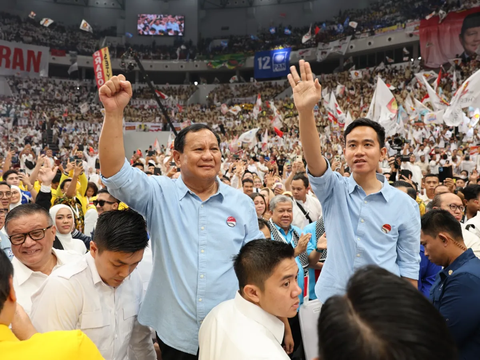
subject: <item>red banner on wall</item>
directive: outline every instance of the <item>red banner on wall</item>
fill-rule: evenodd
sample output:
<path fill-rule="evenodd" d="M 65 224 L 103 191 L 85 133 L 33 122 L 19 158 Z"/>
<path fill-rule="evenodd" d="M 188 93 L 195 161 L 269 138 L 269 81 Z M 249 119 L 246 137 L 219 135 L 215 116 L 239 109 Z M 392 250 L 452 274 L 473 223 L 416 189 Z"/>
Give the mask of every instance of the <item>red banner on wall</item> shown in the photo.
<path fill-rule="evenodd" d="M 427 20 L 422 20 L 420 26 L 420 39 L 421 55 L 427 67 L 437 68 L 455 58 L 461 58 L 467 61 L 477 56 L 480 51 L 480 6 L 469 10 L 449 13 L 445 19 L 440 23 L 438 15 Z"/>
<path fill-rule="evenodd" d="M 93 63 L 96 83 L 98 88 L 104 85 L 112 76 L 112 68 L 108 48 L 106 47 L 96 51 L 93 55 Z"/>
<path fill-rule="evenodd" d="M 28 45 L 21 43 L 5 42 L 7 41 L 0 41 L 0 75 L 17 76 L 48 76 L 49 48 L 40 46 Z"/>

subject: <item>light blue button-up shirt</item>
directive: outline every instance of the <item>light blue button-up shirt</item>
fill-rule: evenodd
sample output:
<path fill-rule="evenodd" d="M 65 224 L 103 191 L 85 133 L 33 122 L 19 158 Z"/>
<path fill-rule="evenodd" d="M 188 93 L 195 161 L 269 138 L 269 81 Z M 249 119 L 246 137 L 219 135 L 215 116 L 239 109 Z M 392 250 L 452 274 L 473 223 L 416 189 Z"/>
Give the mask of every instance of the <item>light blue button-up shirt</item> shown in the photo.
<path fill-rule="evenodd" d="M 11 261 L 13 257 L 12 247 L 11 243 L 7 235 L 5 235 L 1 230 L 0 232 L 0 250 L 4 251 L 7 256 Z"/>
<path fill-rule="evenodd" d="M 328 242 L 328 255 L 315 288 L 315 292 L 319 300 L 323 303 L 332 296 L 344 294 L 348 280 L 357 269 L 368 264 L 375 264 L 399 276 L 417 280 L 419 275 L 420 257 L 420 220 L 417 203 L 406 194 L 390 186 L 383 175 L 377 174 L 377 179 L 383 183 L 382 189 L 378 192 L 367 196 L 363 189 L 355 181 L 353 176 L 346 178 L 337 173 L 332 171 L 327 160 L 328 168 L 324 175 L 320 177 L 309 176 L 312 188 L 322 205 L 325 226 Z"/>
<path fill-rule="evenodd" d="M 233 256 L 238 254 L 244 244 L 255 239 L 264 238 L 258 227 L 258 222 L 253 202 L 247 195 L 220 182 L 218 192 L 207 200 L 203 201 L 186 187 L 181 178 L 174 180 L 164 176 L 148 176 L 139 170 L 132 168 L 127 161 L 118 173 L 108 179 L 102 178 L 103 183 L 107 186 L 111 194 L 145 216 L 152 242 L 153 260 L 153 271 L 144 301 L 141 307 L 138 319 L 141 324 L 152 327 L 164 343 L 178 350 L 191 354 L 198 354 L 198 332 L 202 321 L 212 308 L 224 301 L 233 299 L 239 287 L 233 268 Z"/>

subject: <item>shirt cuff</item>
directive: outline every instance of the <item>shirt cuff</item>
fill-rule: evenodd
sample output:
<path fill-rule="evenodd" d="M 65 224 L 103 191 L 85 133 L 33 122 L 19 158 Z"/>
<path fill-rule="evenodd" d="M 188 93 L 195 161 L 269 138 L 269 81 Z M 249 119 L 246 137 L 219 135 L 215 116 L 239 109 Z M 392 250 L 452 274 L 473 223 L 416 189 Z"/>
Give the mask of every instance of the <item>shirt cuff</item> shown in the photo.
<path fill-rule="evenodd" d="M 129 180 L 129 177 L 127 176 L 129 171 L 133 169 L 130 165 L 126 158 L 122 167 L 119 172 L 112 176 L 108 178 L 105 178 L 102 174 L 101 177 L 102 182 L 107 188 L 112 189 L 118 189 L 122 187 L 125 183 L 125 182 Z"/>

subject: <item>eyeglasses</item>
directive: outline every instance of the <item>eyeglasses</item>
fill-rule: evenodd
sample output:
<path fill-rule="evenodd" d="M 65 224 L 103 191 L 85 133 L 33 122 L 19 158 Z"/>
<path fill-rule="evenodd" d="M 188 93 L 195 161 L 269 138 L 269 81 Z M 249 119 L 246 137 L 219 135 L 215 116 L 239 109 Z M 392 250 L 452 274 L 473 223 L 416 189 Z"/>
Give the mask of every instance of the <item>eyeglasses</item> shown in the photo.
<path fill-rule="evenodd" d="M 0 198 L 10 198 L 12 194 L 12 192 L 10 191 L 6 191 L 8 192 L 0 192 Z"/>
<path fill-rule="evenodd" d="M 32 240 L 37 241 L 42 240 L 45 236 L 45 234 L 46 230 L 50 229 L 53 225 L 51 225 L 46 228 L 33 230 L 27 233 L 15 234 L 9 237 L 10 242 L 14 245 L 21 245 L 26 241 L 26 237 L 29 236 Z"/>
<path fill-rule="evenodd" d="M 465 208 L 465 207 L 460 205 L 460 206 L 453 204 L 449 204 L 451 205 L 448 205 L 450 209 L 450 210 L 455 211 L 460 210 L 458 211 L 463 212 Z"/>
<path fill-rule="evenodd" d="M 98 206 L 103 207 L 106 203 L 111 205 L 116 203 L 114 202 L 112 202 L 104 200 L 94 200 L 93 203 L 95 206 L 100 205 Z"/>
<path fill-rule="evenodd" d="M 5 208 L 0 208 L 0 215 L 6 215 L 8 213 L 9 209 Z"/>

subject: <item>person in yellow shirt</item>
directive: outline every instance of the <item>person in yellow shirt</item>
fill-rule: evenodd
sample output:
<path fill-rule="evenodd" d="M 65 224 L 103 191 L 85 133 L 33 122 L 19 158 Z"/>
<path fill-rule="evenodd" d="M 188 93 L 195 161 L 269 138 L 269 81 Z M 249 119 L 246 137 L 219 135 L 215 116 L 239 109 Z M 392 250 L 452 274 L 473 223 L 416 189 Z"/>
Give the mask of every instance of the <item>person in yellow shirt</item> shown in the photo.
<path fill-rule="evenodd" d="M 2 360 L 62 360 L 66 359 L 71 360 L 99 360 L 104 359 L 94 344 L 84 333 L 79 330 L 67 331 L 59 331 L 49 332 L 41 334 L 36 331 L 27 315 L 21 306 L 16 303 L 16 297 L 13 285 L 13 267 L 10 261 L 4 252 L 0 250 L 0 352 Z M 11 323 L 12 329 L 8 328 Z"/>

